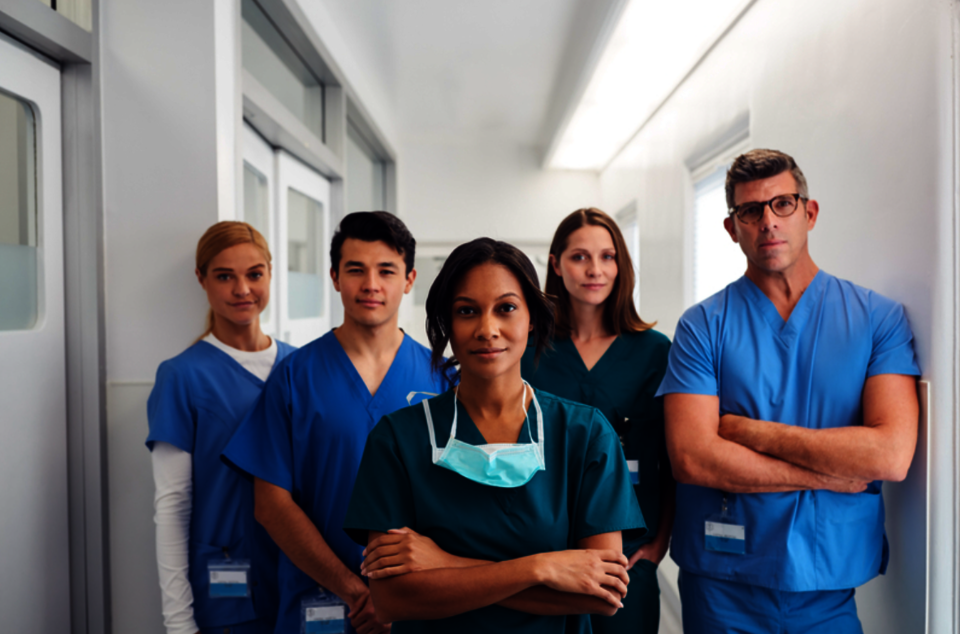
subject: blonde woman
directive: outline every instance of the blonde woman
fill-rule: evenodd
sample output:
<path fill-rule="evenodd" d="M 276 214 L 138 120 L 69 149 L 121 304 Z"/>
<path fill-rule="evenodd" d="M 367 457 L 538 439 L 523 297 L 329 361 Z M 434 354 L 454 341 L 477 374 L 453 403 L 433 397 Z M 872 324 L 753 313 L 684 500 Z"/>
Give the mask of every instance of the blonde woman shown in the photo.
<path fill-rule="evenodd" d="M 271 256 L 265 238 L 247 223 L 227 221 L 210 226 L 198 243 L 195 274 L 210 303 L 206 331 L 190 348 L 161 364 L 148 404 L 149 434 L 146 443 L 151 452 L 156 490 L 157 553 L 164 621 L 168 634 L 223 633 L 227 627 L 232 634 L 266 634 L 273 631 L 276 617 L 276 584 L 277 550 L 267 534 L 253 519 L 253 484 L 221 462 L 219 455 L 260 394 L 270 372 L 293 348 L 262 333 L 259 316 L 270 300 Z"/>

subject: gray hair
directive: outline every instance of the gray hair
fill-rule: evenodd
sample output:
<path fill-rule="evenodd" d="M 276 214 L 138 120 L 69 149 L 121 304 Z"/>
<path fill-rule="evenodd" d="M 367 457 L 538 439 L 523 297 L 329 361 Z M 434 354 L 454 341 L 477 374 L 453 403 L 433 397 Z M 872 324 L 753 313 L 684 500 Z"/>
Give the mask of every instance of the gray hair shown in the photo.
<path fill-rule="evenodd" d="M 804 175 L 792 157 L 780 151 L 767 149 L 754 149 L 738 156 L 733 162 L 726 175 L 725 190 L 728 208 L 732 209 L 735 205 L 734 198 L 735 186 L 740 183 L 744 183 L 773 177 L 789 170 L 796 182 L 799 196 L 805 200 L 809 199 L 807 182 Z"/>

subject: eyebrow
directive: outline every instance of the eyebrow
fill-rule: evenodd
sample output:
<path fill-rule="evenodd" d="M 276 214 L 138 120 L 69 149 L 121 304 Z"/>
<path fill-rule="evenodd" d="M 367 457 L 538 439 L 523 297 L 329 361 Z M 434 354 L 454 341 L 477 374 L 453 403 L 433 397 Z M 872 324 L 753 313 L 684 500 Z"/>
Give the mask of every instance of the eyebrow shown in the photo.
<path fill-rule="evenodd" d="M 385 262 L 381 262 L 375 265 L 375 268 L 398 268 L 398 265 L 394 262 L 387 261 Z M 346 267 L 363 267 L 367 266 L 363 263 L 358 261 L 348 261 L 343 265 Z"/>
<path fill-rule="evenodd" d="M 473 303 L 477 303 L 476 300 L 466 296 L 457 296 L 452 300 L 453 302 L 460 301 L 464 301 Z M 507 297 L 511 296 L 519 298 L 521 296 L 513 292 L 507 292 L 498 297 L 497 297 L 495 301 L 498 301 Z"/>
<path fill-rule="evenodd" d="M 213 269 L 213 272 L 233 272 L 234 269 L 227 267 L 218 267 Z M 259 268 L 264 268 L 265 264 L 261 263 L 253 266 L 247 269 L 248 271 L 253 270 Z"/>

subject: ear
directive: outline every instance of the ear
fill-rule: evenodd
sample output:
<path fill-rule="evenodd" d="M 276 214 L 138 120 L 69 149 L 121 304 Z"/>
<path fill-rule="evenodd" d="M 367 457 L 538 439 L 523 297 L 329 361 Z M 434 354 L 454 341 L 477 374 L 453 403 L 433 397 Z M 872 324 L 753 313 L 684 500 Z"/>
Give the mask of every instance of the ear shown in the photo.
<path fill-rule="evenodd" d="M 805 209 L 807 216 L 807 227 L 808 231 L 814 229 L 819 213 L 819 206 L 817 200 L 811 199 L 805 202 Z"/>
<path fill-rule="evenodd" d="M 195 274 L 199 283 L 204 290 L 206 290 L 205 278 L 204 277 L 201 273 L 199 269 L 195 269 Z"/>
<path fill-rule="evenodd" d="M 331 267 L 330 271 L 330 275 L 333 285 L 338 294 L 341 290 L 339 284 L 338 278 L 338 274 L 337 270 Z"/>
<path fill-rule="evenodd" d="M 416 269 L 411 269 L 407 275 L 404 290 L 404 294 L 408 294 L 411 290 L 417 275 Z"/>
<path fill-rule="evenodd" d="M 557 276 L 562 278 L 562 274 L 560 268 L 559 263 L 556 257 L 551 253 L 549 256 L 549 265 Z"/>
<path fill-rule="evenodd" d="M 723 220 L 724 227 L 734 243 L 738 243 L 739 242 L 737 234 L 736 235 L 735 218 L 732 216 L 728 216 Z"/>

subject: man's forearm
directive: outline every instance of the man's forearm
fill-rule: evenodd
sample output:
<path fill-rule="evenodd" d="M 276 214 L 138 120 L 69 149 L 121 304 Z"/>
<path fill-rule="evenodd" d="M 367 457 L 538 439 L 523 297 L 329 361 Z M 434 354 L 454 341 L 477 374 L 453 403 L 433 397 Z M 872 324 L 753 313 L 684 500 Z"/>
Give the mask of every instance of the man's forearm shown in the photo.
<path fill-rule="evenodd" d="M 259 480 L 255 507 L 256 518 L 265 528 L 273 539 L 294 564 L 324 588 L 332 592 L 349 603 L 360 590 L 365 587 L 361 579 L 349 570 L 330 548 L 316 527 L 292 499 L 263 493 Z"/>
<path fill-rule="evenodd" d="M 560 592 L 545 586 L 534 586 L 504 600 L 500 601 L 497 605 L 518 611 L 541 616 L 556 616 L 576 614 L 596 614 L 611 615 L 617 611 L 607 602 L 593 596 L 581 594 Z"/>
<path fill-rule="evenodd" d="M 901 480 L 905 475 L 905 468 L 899 466 L 895 454 L 897 447 L 891 447 L 889 436 L 882 430 L 860 426 L 823 429 L 812 429 L 773 422 L 726 416 L 721 421 L 720 432 L 721 436 L 755 451 L 771 456 L 809 470 L 840 478 L 854 479 L 866 481 L 881 480 Z"/>

